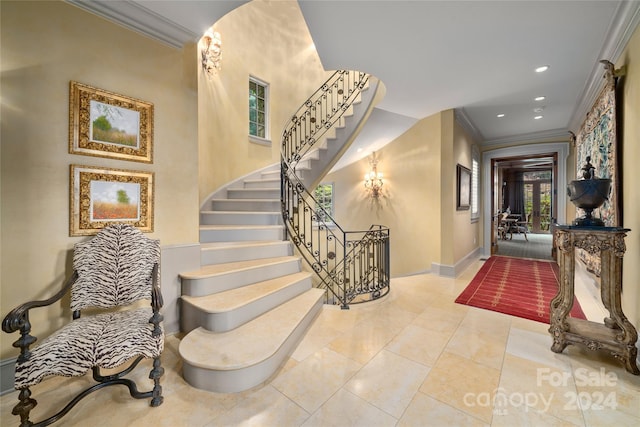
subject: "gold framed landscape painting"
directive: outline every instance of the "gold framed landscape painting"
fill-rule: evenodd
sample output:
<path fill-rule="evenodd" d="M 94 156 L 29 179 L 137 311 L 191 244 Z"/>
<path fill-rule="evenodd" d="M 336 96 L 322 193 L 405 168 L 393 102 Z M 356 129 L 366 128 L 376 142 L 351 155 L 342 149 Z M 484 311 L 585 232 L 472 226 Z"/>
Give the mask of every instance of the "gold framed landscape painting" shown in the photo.
<path fill-rule="evenodd" d="M 70 86 L 69 111 L 70 118 L 69 129 L 69 153 L 112 158 L 149 163 L 153 162 L 153 119 L 154 111 L 153 104 L 126 96 L 71 81 Z"/>
<path fill-rule="evenodd" d="M 118 222 L 131 224 L 144 232 L 153 232 L 154 178 L 154 172 L 121 170 L 123 169 L 97 168 L 88 166 L 70 165 L 70 236 L 82 236 L 95 234 L 110 223 Z"/>

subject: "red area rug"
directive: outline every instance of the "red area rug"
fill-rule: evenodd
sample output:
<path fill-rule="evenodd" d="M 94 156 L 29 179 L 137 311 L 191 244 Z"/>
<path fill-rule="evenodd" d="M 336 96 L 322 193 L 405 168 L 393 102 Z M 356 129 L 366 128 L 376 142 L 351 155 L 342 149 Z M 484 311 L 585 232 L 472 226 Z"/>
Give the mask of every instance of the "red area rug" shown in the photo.
<path fill-rule="evenodd" d="M 554 262 L 516 258 L 501 256 L 492 256 L 487 260 L 467 287 L 458 297 L 455 302 L 549 324 L 550 320 L 550 302 L 557 294 L 559 287 L 559 266 Z M 582 319 L 586 318 L 575 296 L 574 303 L 569 317 Z"/>

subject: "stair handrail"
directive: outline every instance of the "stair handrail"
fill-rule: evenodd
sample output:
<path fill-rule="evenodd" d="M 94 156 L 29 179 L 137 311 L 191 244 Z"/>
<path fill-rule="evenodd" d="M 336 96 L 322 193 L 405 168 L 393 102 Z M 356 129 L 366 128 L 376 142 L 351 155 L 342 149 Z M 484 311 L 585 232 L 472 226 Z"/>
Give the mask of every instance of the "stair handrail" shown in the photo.
<path fill-rule="evenodd" d="M 368 231 L 345 231 L 321 206 L 299 177 L 297 167 L 309 152 L 342 117 L 360 96 L 360 92 L 365 88 L 369 79 L 369 74 L 354 71 L 338 70 L 327 79 L 295 113 L 283 131 L 281 151 L 281 206 L 285 230 L 305 260 L 311 267 L 319 281 L 318 287 L 326 289 L 327 300 L 337 301 L 344 309 L 350 304 L 378 298 L 389 291 L 389 229 L 383 226 L 372 226 Z M 347 236 L 363 234 L 360 239 L 352 240 Z M 340 261 L 332 261 L 339 257 Z"/>
<path fill-rule="evenodd" d="M 362 72 L 343 70 L 337 70 L 305 101 L 293 115 L 283 132 L 281 152 L 282 160 L 286 162 L 290 167 L 294 167 L 334 125 L 348 110 L 368 83 L 369 75 Z M 295 141 L 295 146 L 290 144 Z"/>

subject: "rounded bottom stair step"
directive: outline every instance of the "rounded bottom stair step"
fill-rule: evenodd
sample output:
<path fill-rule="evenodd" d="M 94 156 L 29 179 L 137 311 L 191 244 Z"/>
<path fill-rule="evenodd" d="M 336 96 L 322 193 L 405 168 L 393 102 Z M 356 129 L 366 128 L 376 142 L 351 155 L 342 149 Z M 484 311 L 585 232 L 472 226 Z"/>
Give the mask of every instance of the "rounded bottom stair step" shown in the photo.
<path fill-rule="evenodd" d="M 185 380 L 194 387 L 205 390 L 224 393 L 244 391 L 262 383 L 272 376 L 292 352 L 322 308 L 323 304 L 324 291 L 313 288 L 231 331 L 217 333 L 198 328 L 186 335 L 180 343 L 179 352 L 183 362 L 183 375 Z"/>

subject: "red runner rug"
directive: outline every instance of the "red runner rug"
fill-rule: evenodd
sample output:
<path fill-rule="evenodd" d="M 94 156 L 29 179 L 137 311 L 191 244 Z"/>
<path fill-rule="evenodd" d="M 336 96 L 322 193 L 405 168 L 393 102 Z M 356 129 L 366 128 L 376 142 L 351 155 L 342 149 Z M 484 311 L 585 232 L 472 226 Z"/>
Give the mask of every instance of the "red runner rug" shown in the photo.
<path fill-rule="evenodd" d="M 516 258 L 501 256 L 492 256 L 487 260 L 467 287 L 454 302 L 550 324 L 550 301 L 558 294 L 559 284 L 559 266 L 554 262 Z M 582 319 L 586 318 L 575 296 L 574 303 L 569 317 Z"/>

